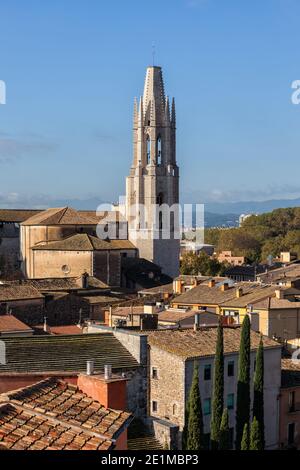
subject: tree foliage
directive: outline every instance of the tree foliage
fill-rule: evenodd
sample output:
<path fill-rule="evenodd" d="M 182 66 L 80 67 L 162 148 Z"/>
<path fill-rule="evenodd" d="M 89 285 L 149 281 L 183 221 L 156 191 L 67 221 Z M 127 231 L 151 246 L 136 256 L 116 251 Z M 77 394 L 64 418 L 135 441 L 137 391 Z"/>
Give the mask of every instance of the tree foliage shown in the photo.
<path fill-rule="evenodd" d="M 257 450 L 259 451 L 264 450 L 264 446 L 263 439 L 261 433 L 260 426 L 255 416 L 254 418 L 251 425 L 250 442 L 250 447 L 249 445 L 250 450 Z"/>
<path fill-rule="evenodd" d="M 264 355 L 263 342 L 261 338 L 258 350 L 256 356 L 256 365 L 254 379 L 254 390 L 253 413 L 253 417 L 257 420 L 260 430 L 261 444 L 264 449 Z"/>
<path fill-rule="evenodd" d="M 193 378 L 189 396 L 188 415 L 188 422 L 186 442 L 186 450 L 202 450 L 204 447 L 203 422 L 202 411 L 201 399 L 199 385 L 199 375 L 198 366 L 195 362 L 194 369 Z"/>
<path fill-rule="evenodd" d="M 241 332 L 241 337 L 239 354 L 238 373 L 237 396 L 236 421 L 236 450 L 240 449 L 244 427 L 250 420 L 250 328 L 251 328 L 249 316 L 246 315 L 243 322 Z"/>
<path fill-rule="evenodd" d="M 250 444 L 249 426 L 249 425 L 247 422 L 244 426 L 243 431 L 241 443 L 240 448 L 242 450 L 249 450 Z"/>
<path fill-rule="evenodd" d="M 220 317 L 218 328 L 216 349 L 216 353 L 214 363 L 213 395 L 212 407 L 211 430 L 211 444 L 213 449 L 217 449 L 219 441 L 220 435 L 220 430 L 222 418 L 224 402 L 224 356 L 223 333 L 223 328 L 221 319 Z"/>
<path fill-rule="evenodd" d="M 300 207 L 295 208 L 277 209 L 269 213 L 251 216 L 244 220 L 241 227 L 228 229 L 212 228 L 205 230 L 205 242 L 213 244 L 217 253 L 226 249 L 232 251 L 233 255 L 240 256 L 245 256 L 249 263 L 258 262 L 266 262 L 269 256 L 278 257 L 282 251 L 289 251 L 295 253 L 300 259 Z"/>
<path fill-rule="evenodd" d="M 184 275 L 198 275 L 211 276 L 222 275 L 227 267 L 224 263 L 220 263 L 215 257 L 210 258 L 205 252 L 202 252 L 198 255 L 191 252 L 186 252 L 182 258 L 180 272 Z"/>
<path fill-rule="evenodd" d="M 218 445 L 219 450 L 229 450 L 231 446 L 230 442 L 230 438 L 229 417 L 228 410 L 226 407 L 223 412 L 222 417 L 219 436 L 219 447 Z"/>

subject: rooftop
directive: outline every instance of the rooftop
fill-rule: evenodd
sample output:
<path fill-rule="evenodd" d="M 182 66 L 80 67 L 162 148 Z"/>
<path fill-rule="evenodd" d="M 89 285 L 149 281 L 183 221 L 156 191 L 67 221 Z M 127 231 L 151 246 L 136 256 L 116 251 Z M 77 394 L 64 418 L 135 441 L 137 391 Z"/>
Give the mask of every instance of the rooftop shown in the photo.
<path fill-rule="evenodd" d="M 2 335 L 1 334 L 14 333 L 29 333 L 34 331 L 30 328 L 30 327 L 19 320 L 15 317 L 11 315 L 0 315 L 0 337 Z"/>
<path fill-rule="evenodd" d="M 0 427 L 1 445 L 10 450 L 107 450 L 112 448 L 114 440 L 131 421 L 131 416 L 128 412 L 105 409 L 101 404 L 80 391 L 77 387 L 54 378 L 50 378 L 34 385 L 0 396 L 0 400 L 4 402 L 0 407 Z"/>
<path fill-rule="evenodd" d="M 178 309 L 169 309 L 158 314 L 158 321 L 167 322 L 172 322 L 170 323 L 179 322 L 185 320 L 185 319 L 194 318 L 197 313 L 200 317 L 200 324 L 205 325 L 203 324 L 217 325 L 219 320 L 219 315 L 209 312 L 202 312 L 194 310 L 188 310 L 186 311 Z"/>
<path fill-rule="evenodd" d="M 282 359 L 281 364 L 281 384 L 282 388 L 286 388 L 295 387 L 295 386 L 300 387 L 300 361 L 298 360 L 286 359 Z"/>
<path fill-rule="evenodd" d="M 25 220 L 22 225 L 31 226 L 42 225 L 40 226 L 55 225 L 95 225 L 98 223 L 98 219 L 96 217 L 88 215 L 84 215 L 78 211 L 69 207 L 65 207 L 61 208 L 50 208 L 44 211 L 40 212 Z"/>
<path fill-rule="evenodd" d="M 188 329 L 182 330 L 161 330 L 149 333 L 148 341 L 151 346 L 157 347 L 165 351 L 185 359 L 208 356 L 214 356 L 216 352 L 217 334 L 217 328 L 212 328 L 201 329 L 197 331 Z M 228 328 L 224 327 L 224 354 L 235 353 L 239 351 L 240 343 L 240 336 L 241 328 Z M 251 330 L 251 350 L 255 350 L 258 348 L 261 335 Z M 263 337 L 264 348 L 282 348 L 278 343 L 266 337 Z"/>
<path fill-rule="evenodd" d="M 41 211 L 39 210 L 26 210 L 20 209 L 22 210 L 16 209 L 0 209 L 0 222 L 11 223 L 20 223 L 37 214 Z"/>
<path fill-rule="evenodd" d="M 243 288 L 243 292 L 246 293 L 250 292 L 257 288 L 258 284 L 254 283 L 245 282 L 241 282 L 233 285 L 228 285 L 227 290 L 223 291 L 220 285 L 215 285 L 211 287 L 205 284 L 201 284 L 184 293 L 173 299 L 172 303 L 177 304 L 198 304 L 216 305 L 221 304 L 236 297 L 236 289 L 239 287 Z"/>
<path fill-rule="evenodd" d="M 41 243 L 33 246 L 32 249 L 37 250 L 46 250 L 69 251 L 84 251 L 113 250 L 132 249 L 136 250 L 135 246 L 131 242 L 127 240 L 102 240 L 96 237 L 86 234 L 77 234 L 69 237 L 63 240 L 49 242 L 47 243 Z"/>
<path fill-rule="evenodd" d="M 59 291 L 61 290 L 66 291 L 73 290 L 77 290 L 82 288 L 82 278 L 80 275 L 79 277 L 61 278 L 30 279 L 26 279 L 21 281 L 10 281 L 4 282 L 10 286 L 16 286 L 20 285 L 25 286 L 30 286 L 37 289 L 42 292 L 51 291 Z M 100 280 L 93 276 L 88 276 L 88 284 L 89 288 L 104 289 L 109 286 Z"/>
<path fill-rule="evenodd" d="M 39 291 L 39 290 L 34 287 L 30 285 L 21 285 L 17 283 L 15 284 L 0 284 L 0 302 L 13 301 L 11 300 L 35 299 L 39 299 L 39 298 L 43 299 L 43 295 Z"/>
<path fill-rule="evenodd" d="M 114 369 L 132 369 L 138 367 L 138 363 L 128 351 L 116 338 L 112 333 L 95 334 L 44 336 L 9 338 L 3 338 L 6 348 L 6 356 L 7 364 L 0 366 L 0 375 L 3 373 L 50 373 L 64 372 L 77 374 L 86 370 L 86 361 L 93 359 L 95 362 L 95 371 L 103 370 L 105 364 L 111 364 Z"/>

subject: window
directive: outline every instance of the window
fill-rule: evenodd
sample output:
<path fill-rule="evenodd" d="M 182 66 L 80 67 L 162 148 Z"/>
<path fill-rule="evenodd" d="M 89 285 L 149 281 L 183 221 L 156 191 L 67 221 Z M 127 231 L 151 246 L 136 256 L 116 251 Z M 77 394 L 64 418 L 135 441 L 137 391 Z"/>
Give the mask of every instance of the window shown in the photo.
<path fill-rule="evenodd" d="M 204 367 L 204 380 L 207 381 L 211 380 L 211 366 L 210 364 L 206 364 Z"/>
<path fill-rule="evenodd" d="M 175 404 L 173 404 L 172 411 L 174 417 L 177 413 L 177 405 Z"/>
<path fill-rule="evenodd" d="M 157 140 L 157 165 L 161 165 L 162 161 L 162 148 L 161 137 L 159 136 Z"/>
<path fill-rule="evenodd" d="M 234 376 L 234 361 L 230 361 L 228 362 L 227 371 L 228 377 L 230 377 Z"/>
<path fill-rule="evenodd" d="M 153 413 L 157 412 L 158 408 L 158 406 L 157 401 L 152 401 L 152 412 L 155 412 Z"/>
<path fill-rule="evenodd" d="M 295 410 L 295 392 L 293 391 L 289 393 L 289 412 L 294 412 Z"/>
<path fill-rule="evenodd" d="M 288 426 L 288 445 L 290 445 L 294 444 L 295 430 L 295 423 L 289 423 Z"/>
<path fill-rule="evenodd" d="M 158 379 L 158 372 L 157 368 L 153 367 L 152 370 L 152 379 Z"/>
<path fill-rule="evenodd" d="M 204 404 L 203 411 L 204 415 L 206 416 L 211 414 L 211 400 L 212 399 L 208 398 L 204 400 Z"/>
<path fill-rule="evenodd" d="M 228 394 L 227 397 L 227 406 L 228 410 L 233 410 L 234 408 L 234 394 Z"/>
<path fill-rule="evenodd" d="M 151 137 L 147 136 L 147 164 L 148 166 L 151 162 L 151 143 L 150 138 Z"/>

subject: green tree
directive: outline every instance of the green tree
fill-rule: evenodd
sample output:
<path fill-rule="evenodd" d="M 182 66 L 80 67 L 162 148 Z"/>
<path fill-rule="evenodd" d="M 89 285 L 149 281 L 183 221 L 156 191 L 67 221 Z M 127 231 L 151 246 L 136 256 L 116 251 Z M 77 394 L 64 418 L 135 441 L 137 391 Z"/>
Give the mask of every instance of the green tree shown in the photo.
<path fill-rule="evenodd" d="M 240 449 L 243 432 L 245 425 L 249 424 L 250 418 L 250 326 L 250 320 L 248 315 L 246 315 L 242 324 L 240 346 L 239 354 L 238 373 L 237 396 L 236 423 L 236 450 Z"/>
<path fill-rule="evenodd" d="M 259 347 L 257 351 L 256 358 L 256 365 L 254 379 L 254 391 L 253 412 L 253 416 L 257 421 L 259 425 L 262 444 L 263 449 L 264 447 L 264 386 L 264 354 L 263 341 L 261 336 Z"/>
<path fill-rule="evenodd" d="M 259 424 L 255 416 L 254 418 L 251 425 L 250 442 L 250 450 L 256 450 L 261 451 L 259 450 L 264 450 L 263 438 L 262 437 Z"/>
<path fill-rule="evenodd" d="M 241 444 L 240 449 L 243 450 L 249 450 L 250 444 L 249 428 L 249 424 L 247 422 L 244 427 L 243 432 Z"/>
<path fill-rule="evenodd" d="M 220 429 L 223 411 L 224 401 L 224 356 L 223 333 L 223 329 L 221 317 L 220 317 L 219 321 L 217 337 L 216 352 L 214 364 L 213 396 L 212 407 L 211 430 L 211 444 L 213 449 L 217 449 L 219 441 L 220 433 Z"/>
<path fill-rule="evenodd" d="M 219 450 L 229 450 L 231 446 L 230 443 L 230 437 L 229 420 L 229 416 L 227 408 L 225 408 L 223 412 L 222 417 L 219 436 L 219 447 L 218 445 Z"/>
<path fill-rule="evenodd" d="M 195 363 L 192 383 L 189 397 L 188 416 L 187 441 L 186 450 L 202 450 L 204 447 L 203 422 L 201 400 L 199 385 L 199 378 L 198 365 Z"/>

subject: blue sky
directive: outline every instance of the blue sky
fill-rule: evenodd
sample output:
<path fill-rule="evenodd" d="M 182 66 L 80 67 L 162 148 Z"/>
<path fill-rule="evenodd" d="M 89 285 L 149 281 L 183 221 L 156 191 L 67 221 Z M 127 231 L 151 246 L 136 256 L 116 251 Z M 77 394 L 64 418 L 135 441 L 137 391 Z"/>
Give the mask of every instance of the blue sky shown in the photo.
<path fill-rule="evenodd" d="M 142 93 L 146 66 L 152 62 L 152 41 L 156 43 L 156 63 L 163 67 L 167 95 L 176 96 L 178 124 L 178 160 L 181 170 L 181 192 L 184 200 L 198 202 L 300 197 L 300 107 L 291 103 L 291 82 L 300 78 L 299 43 L 300 2 L 296 0 L 155 0 L 148 2 L 139 0 L 116 0 L 112 2 L 97 0 L 3 0 L 0 5 L 1 29 L 0 80 L 5 80 L 7 88 L 7 105 L 0 105 L 0 204 L 10 206 L 51 204 L 52 200 L 97 198 L 101 201 L 117 200 L 119 195 L 124 193 L 125 181 L 131 162 L 131 135 L 133 97 Z"/>

